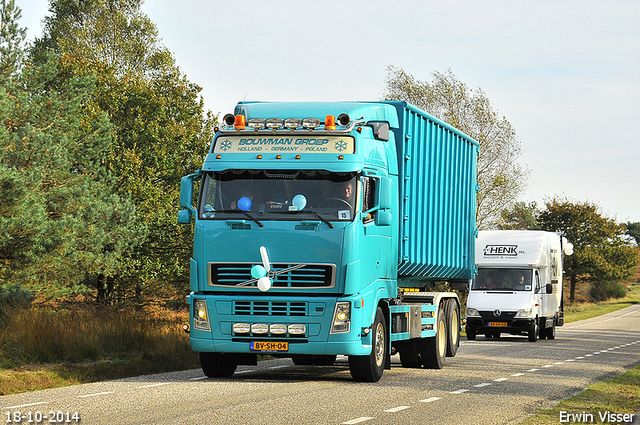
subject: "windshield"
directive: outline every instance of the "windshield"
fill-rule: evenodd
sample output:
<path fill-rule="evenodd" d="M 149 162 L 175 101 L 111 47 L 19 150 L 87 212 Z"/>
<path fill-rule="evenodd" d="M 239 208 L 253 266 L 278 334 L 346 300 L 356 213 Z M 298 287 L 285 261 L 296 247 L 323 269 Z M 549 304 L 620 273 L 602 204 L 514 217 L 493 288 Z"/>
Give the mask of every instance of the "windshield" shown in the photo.
<path fill-rule="evenodd" d="M 476 278 L 472 284 L 471 290 L 499 290 L 522 291 L 532 291 L 532 269 L 514 269 L 492 268 L 480 268 Z"/>
<path fill-rule="evenodd" d="M 227 170 L 220 172 L 207 172 L 204 177 L 199 208 L 199 218 L 204 219 L 221 219 L 240 218 L 245 219 L 249 216 L 259 220 L 300 220 L 302 215 L 306 219 L 319 219 L 325 221 L 350 221 L 354 218 L 356 202 L 356 172 L 336 173 L 320 170 Z"/>

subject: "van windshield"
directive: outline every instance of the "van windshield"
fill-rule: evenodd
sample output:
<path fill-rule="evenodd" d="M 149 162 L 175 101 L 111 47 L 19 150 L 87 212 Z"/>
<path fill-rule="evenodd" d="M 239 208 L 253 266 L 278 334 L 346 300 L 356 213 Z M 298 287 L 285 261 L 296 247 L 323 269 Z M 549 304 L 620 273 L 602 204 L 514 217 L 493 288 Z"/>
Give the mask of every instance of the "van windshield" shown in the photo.
<path fill-rule="evenodd" d="M 258 220 L 282 220 L 319 219 L 325 221 L 351 221 L 355 218 L 357 176 L 355 172 L 338 173 L 321 170 L 227 170 L 220 172 L 206 172 L 203 180 L 198 213 L 200 219 L 208 220 L 252 217 Z"/>
<path fill-rule="evenodd" d="M 498 290 L 521 291 L 532 291 L 532 269 L 516 269 L 494 268 L 479 268 L 478 273 L 471 286 L 471 290 Z"/>

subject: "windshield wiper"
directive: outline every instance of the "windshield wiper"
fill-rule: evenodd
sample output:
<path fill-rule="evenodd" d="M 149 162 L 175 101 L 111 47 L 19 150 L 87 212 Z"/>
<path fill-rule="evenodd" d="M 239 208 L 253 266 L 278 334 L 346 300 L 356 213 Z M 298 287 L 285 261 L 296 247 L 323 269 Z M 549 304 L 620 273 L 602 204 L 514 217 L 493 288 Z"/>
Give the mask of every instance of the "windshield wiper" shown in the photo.
<path fill-rule="evenodd" d="M 292 210 L 290 211 L 271 212 L 271 214 L 293 214 L 306 213 L 311 214 L 329 226 L 333 230 L 334 226 L 331 222 L 320 215 L 317 212 L 309 210 Z"/>
<path fill-rule="evenodd" d="M 242 210 L 236 209 L 231 209 L 227 210 L 215 210 L 210 212 L 219 213 L 241 213 L 253 221 L 261 227 L 263 227 L 263 223 L 262 223 L 256 218 L 252 216 L 247 212 Z"/>

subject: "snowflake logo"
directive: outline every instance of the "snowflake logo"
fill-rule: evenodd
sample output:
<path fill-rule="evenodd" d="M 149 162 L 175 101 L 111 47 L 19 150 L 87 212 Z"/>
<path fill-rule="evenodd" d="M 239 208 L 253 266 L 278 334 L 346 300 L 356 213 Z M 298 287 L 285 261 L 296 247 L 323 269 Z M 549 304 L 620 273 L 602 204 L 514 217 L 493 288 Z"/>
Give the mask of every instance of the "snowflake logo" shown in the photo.
<path fill-rule="evenodd" d="M 220 148 L 222 151 L 226 151 L 230 149 L 232 145 L 231 141 L 230 141 L 227 139 L 221 142 L 220 147 Z"/>
<path fill-rule="evenodd" d="M 340 140 L 335 142 L 335 149 L 339 152 L 343 152 L 347 149 L 347 145 L 346 141 L 342 140 Z"/>

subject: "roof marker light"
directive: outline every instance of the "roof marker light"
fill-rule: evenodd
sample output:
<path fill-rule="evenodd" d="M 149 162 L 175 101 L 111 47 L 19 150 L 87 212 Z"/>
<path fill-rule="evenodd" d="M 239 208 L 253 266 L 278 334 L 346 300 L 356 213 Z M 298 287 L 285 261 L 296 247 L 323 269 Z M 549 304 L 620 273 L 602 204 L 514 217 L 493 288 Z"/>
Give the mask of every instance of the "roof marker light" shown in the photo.
<path fill-rule="evenodd" d="M 301 154 L 300 156 L 299 154 L 295 156 L 295 159 L 301 159 Z"/>
<path fill-rule="evenodd" d="M 266 120 L 266 127 L 269 128 L 273 129 L 280 128 L 283 126 L 283 119 L 279 118 L 270 118 Z"/>
<path fill-rule="evenodd" d="M 221 159 L 221 155 L 219 153 L 217 156 L 216 154 L 216 159 Z"/>
<path fill-rule="evenodd" d="M 339 155 L 338 158 L 339 160 L 343 160 L 344 159 L 344 155 Z"/>
<path fill-rule="evenodd" d="M 282 159 L 282 155 L 276 155 L 276 159 Z"/>
<path fill-rule="evenodd" d="M 335 116 L 331 115 L 327 115 L 325 118 L 325 129 L 328 130 L 335 130 L 336 128 Z"/>
<path fill-rule="evenodd" d="M 265 124 L 265 120 L 261 118 L 252 118 L 247 121 L 247 126 L 255 129 L 264 128 Z"/>
<path fill-rule="evenodd" d="M 308 129 L 313 129 L 319 126 L 320 126 L 320 120 L 317 118 L 305 118 L 302 120 L 302 124 L 303 128 Z"/>
<path fill-rule="evenodd" d="M 264 157 L 261 155 L 257 155 L 257 159 L 261 159 Z"/>
<path fill-rule="evenodd" d="M 235 117 L 234 128 L 237 130 L 242 130 L 246 129 L 245 120 L 245 116 L 243 115 L 238 115 L 236 116 Z"/>
<path fill-rule="evenodd" d="M 284 127 L 290 129 L 295 129 L 302 126 L 302 120 L 298 118 L 288 118 L 284 120 Z"/>

